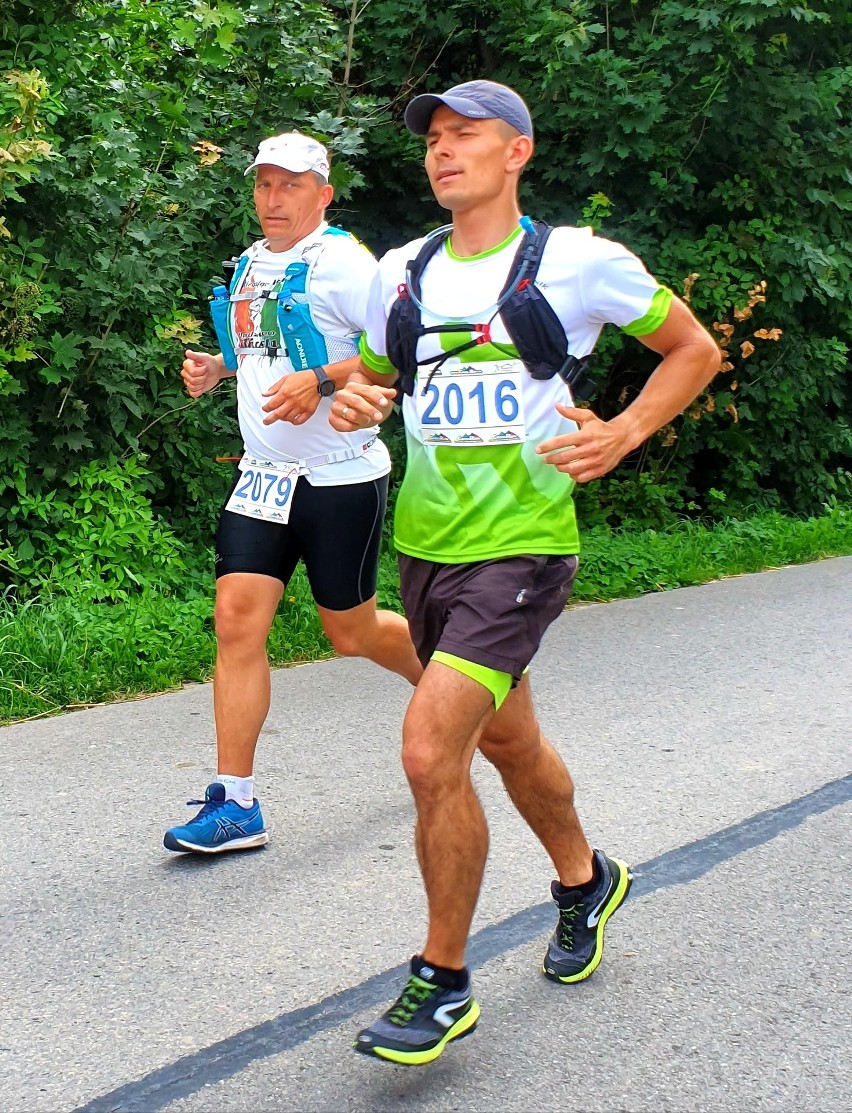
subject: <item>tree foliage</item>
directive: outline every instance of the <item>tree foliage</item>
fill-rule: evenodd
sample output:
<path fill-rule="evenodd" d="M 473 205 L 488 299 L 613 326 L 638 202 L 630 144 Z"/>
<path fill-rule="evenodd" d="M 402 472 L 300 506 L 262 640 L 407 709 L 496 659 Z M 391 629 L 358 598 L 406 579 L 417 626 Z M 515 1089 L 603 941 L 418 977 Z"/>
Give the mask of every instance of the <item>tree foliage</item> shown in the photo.
<path fill-rule="evenodd" d="M 190 404 L 177 376 L 184 347 L 212 344 L 206 322 L 206 294 L 218 264 L 256 235 L 251 197 L 242 174 L 254 147 L 267 134 L 298 126 L 323 135 L 342 156 L 335 166 L 337 194 L 345 198 L 361 179 L 348 155 L 361 150 L 358 122 L 336 118 L 333 76 L 342 52 L 334 14 L 310 0 L 253 0 L 239 5 L 201 0 L 88 0 L 74 4 L 17 3 L 0 15 L 0 213 L 4 218 L 0 256 L 0 515 L 5 515 L 6 560 L 24 574 L 30 522 L 25 499 L 63 490 L 91 459 L 116 462 L 145 457 L 148 465 L 134 479 L 185 533 L 209 528 L 211 493 L 220 490 L 228 473 L 213 459 L 238 445 L 231 396 Z"/>
<path fill-rule="evenodd" d="M 14 579 L 38 580 L 34 536 L 48 557 L 67 510 L 102 475 L 104 491 L 120 491 L 126 475 L 151 507 L 190 541 L 206 535 L 226 474 L 213 458 L 238 447 L 230 388 L 189 403 L 176 375 L 185 345 L 211 345 L 205 297 L 218 264 L 257 232 L 243 170 L 257 141 L 274 131 L 303 127 L 331 144 L 340 219 L 380 251 L 443 221 L 421 173 L 421 144 L 400 125 L 409 96 L 483 74 L 512 84 L 528 99 L 537 127 L 537 153 L 522 186 L 528 210 L 550 221 L 589 223 L 632 247 L 712 325 L 726 353 L 725 371 L 689 412 L 584 499 L 587 519 L 614 522 L 630 514 L 656 521 L 677 510 L 768 505 L 805 512 L 849 493 L 852 179 L 852 14 L 844 0 L 727 0 L 603 3 L 598 0 L 450 0 L 437 11 L 412 0 L 329 0 L 8 0 L 0 14 L 0 557 Z M 623 405 L 650 369 L 648 353 L 613 331 L 601 344 L 602 409 Z"/>
<path fill-rule="evenodd" d="M 711 489 L 735 506 L 767 504 L 801 512 L 852 493 L 849 352 L 852 318 L 852 12 L 844 0 L 798 4 L 775 0 L 707 0 L 699 5 L 673 0 L 616 4 L 591 0 L 454 2 L 435 12 L 410 0 L 374 0 L 363 12 L 356 82 L 391 106 L 391 118 L 370 133 L 369 147 L 382 153 L 366 163 L 368 197 L 382 195 L 383 206 L 366 206 L 367 233 L 385 245 L 442 218 L 417 167 L 421 146 L 401 131 L 401 110 L 410 95 L 485 75 L 518 88 L 531 106 L 537 134 L 537 152 L 524 180 L 523 198 L 531 213 L 551 221 L 588 224 L 634 248 L 658 277 L 684 295 L 707 325 L 737 326 L 734 346 L 726 343 L 726 367 L 700 404 L 627 463 L 672 489 L 670 505 L 712 507 Z M 601 403 L 611 409 L 640 386 L 651 365 L 636 343 L 604 334 L 600 367 L 612 372 Z M 584 502 L 596 516 L 625 482 L 619 474 Z M 760 283 L 760 302 L 748 305 Z"/>

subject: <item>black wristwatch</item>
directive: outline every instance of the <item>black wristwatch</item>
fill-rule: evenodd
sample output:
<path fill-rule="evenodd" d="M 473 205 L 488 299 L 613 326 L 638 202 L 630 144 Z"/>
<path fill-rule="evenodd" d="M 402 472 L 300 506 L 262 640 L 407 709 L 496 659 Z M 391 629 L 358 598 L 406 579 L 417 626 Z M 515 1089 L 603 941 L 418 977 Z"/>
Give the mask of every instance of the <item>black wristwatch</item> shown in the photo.
<path fill-rule="evenodd" d="M 322 367 L 316 367 L 312 369 L 317 379 L 317 391 L 321 397 L 329 397 L 334 394 L 336 387 L 335 383 L 326 373 Z"/>

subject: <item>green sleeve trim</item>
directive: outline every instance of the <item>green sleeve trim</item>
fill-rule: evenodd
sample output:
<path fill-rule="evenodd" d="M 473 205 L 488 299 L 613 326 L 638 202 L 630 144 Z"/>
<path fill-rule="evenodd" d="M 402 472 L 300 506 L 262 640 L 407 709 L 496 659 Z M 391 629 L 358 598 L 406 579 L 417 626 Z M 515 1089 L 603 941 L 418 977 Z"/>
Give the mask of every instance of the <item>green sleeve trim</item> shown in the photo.
<path fill-rule="evenodd" d="M 362 332 L 359 343 L 359 355 L 363 362 L 369 369 L 375 373 L 383 375 L 397 375 L 397 370 L 388 358 L 374 353 L 369 347 L 366 340 L 366 334 Z"/>
<path fill-rule="evenodd" d="M 654 294 L 648 311 L 639 319 L 626 326 L 622 326 L 622 331 L 629 335 L 638 337 L 645 336 L 653 332 L 663 324 L 667 317 L 672 303 L 673 293 L 669 288 L 659 287 Z"/>
<path fill-rule="evenodd" d="M 512 678 L 510 674 L 489 668 L 442 651 L 436 650 L 432 655 L 431 659 L 452 668 L 477 682 L 490 691 L 494 699 L 495 709 L 499 709 L 511 689 L 512 683 Z"/>

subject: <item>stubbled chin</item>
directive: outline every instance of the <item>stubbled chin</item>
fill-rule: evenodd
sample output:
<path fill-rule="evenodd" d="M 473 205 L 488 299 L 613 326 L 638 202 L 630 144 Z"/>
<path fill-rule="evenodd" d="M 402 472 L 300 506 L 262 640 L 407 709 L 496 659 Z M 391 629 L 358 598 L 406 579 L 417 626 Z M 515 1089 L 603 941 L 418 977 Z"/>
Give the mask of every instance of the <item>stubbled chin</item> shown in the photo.
<path fill-rule="evenodd" d="M 434 191 L 437 202 L 443 208 L 457 212 L 461 211 L 470 206 L 470 200 L 461 192 L 447 188 L 441 191 Z"/>

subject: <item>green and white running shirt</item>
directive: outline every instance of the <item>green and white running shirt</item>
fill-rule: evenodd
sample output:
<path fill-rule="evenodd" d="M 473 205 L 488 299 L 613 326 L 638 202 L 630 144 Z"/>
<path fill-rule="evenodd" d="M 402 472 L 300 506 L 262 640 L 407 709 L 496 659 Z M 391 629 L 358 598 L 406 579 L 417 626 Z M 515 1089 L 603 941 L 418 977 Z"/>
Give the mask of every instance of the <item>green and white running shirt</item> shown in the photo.
<path fill-rule="evenodd" d="M 528 553 L 562 555 L 578 553 L 579 539 L 572 496 L 573 480 L 535 454 L 536 445 L 576 427 L 555 411 L 556 402 L 572 404 L 569 387 L 558 377 L 537 382 L 522 368 L 499 315 L 490 324 L 491 343 L 480 343 L 445 364 L 429 383 L 429 366 L 419 368 L 413 399 L 406 396 L 403 405 L 408 457 L 406 471 L 396 505 L 395 542 L 401 553 L 442 563 L 466 563 Z M 656 282 L 633 252 L 584 228 L 560 227 L 551 231 L 535 282 L 562 322 L 573 356 L 590 354 L 605 323 L 613 323 L 634 336 L 648 335 L 665 321 L 673 294 Z M 424 325 L 489 321 L 514 259 L 521 233 L 520 226 L 506 241 L 489 251 L 464 259 L 453 255 L 450 238 L 429 262 L 421 279 Z M 392 374 L 395 370 L 386 355 L 386 323 L 409 261 L 417 255 L 422 239 L 385 254 L 371 287 L 360 351 L 365 364 L 376 373 Z M 459 346 L 471 333 L 437 332 L 419 339 L 419 361 Z"/>

